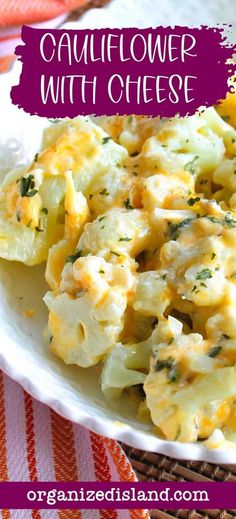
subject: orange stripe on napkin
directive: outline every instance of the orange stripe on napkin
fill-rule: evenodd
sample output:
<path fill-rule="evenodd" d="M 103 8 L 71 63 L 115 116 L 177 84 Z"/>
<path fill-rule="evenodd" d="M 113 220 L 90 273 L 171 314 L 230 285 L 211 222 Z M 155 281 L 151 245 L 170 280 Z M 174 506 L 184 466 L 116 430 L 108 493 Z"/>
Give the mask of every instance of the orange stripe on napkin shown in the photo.
<path fill-rule="evenodd" d="M 7 71 L 9 68 L 14 59 L 14 56 L 12 55 L 6 55 L 8 56 L 0 57 L 0 73 Z"/>
<path fill-rule="evenodd" d="M 98 436 L 94 433 L 90 431 L 91 445 L 92 449 L 94 458 L 94 465 L 95 473 L 97 481 L 103 482 L 107 481 L 111 481 L 111 476 L 110 469 L 105 449 L 104 444 L 100 436 Z M 117 512 L 114 510 L 100 510 L 100 519 L 117 519 Z"/>
<path fill-rule="evenodd" d="M 0 446 L 0 481 L 7 481 L 8 479 L 7 463 L 6 452 L 6 430 L 5 415 L 4 392 L 3 375 L 0 371 L 0 439 L 1 437 Z M 1 510 L 2 519 L 10 519 L 10 510 Z"/>
<path fill-rule="evenodd" d="M 113 458 L 120 480 L 121 481 L 129 481 L 133 482 L 137 481 L 136 476 L 125 454 L 122 450 L 119 444 L 115 441 L 109 438 L 103 437 L 103 440 L 106 444 Z M 130 519 L 150 519 L 149 511 L 145 510 L 130 510 Z"/>
<path fill-rule="evenodd" d="M 7 461 L 6 454 L 6 431 L 5 414 L 4 393 L 3 375 L 1 371 L 0 373 L 0 435 L 1 439 L 0 444 L 0 481 L 7 481 L 8 479 Z"/>
<path fill-rule="evenodd" d="M 33 405 L 32 398 L 28 393 L 24 392 L 25 415 L 26 419 L 26 434 L 27 456 L 28 465 L 30 480 L 33 481 L 38 481 L 36 466 L 35 442 L 34 426 Z M 41 519 L 41 515 L 39 510 L 32 510 L 32 519 Z"/>
<path fill-rule="evenodd" d="M 30 2 L 27 0 L 0 0 L 0 27 L 4 27 L 10 25 L 18 25 L 36 22 L 50 19 L 66 12 L 74 9 L 86 3 L 86 0 L 30 0 Z"/>
<path fill-rule="evenodd" d="M 74 440 L 73 424 L 58 415 L 53 411 L 51 411 L 52 442 L 53 448 L 55 477 L 56 481 L 78 481 L 78 471 L 77 467 Z M 58 513 L 60 519 L 81 519 L 81 512 L 78 510 L 60 510 Z"/>

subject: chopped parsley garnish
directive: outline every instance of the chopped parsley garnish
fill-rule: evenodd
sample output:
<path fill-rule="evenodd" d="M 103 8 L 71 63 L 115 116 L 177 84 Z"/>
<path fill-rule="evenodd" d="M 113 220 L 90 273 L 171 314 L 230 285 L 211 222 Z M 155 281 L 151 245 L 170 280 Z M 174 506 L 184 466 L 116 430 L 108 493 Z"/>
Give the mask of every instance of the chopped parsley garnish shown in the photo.
<path fill-rule="evenodd" d="M 107 216 L 101 216 L 103 217 L 99 217 L 98 220 L 99 222 L 103 221 L 106 217 Z"/>
<path fill-rule="evenodd" d="M 196 280 L 203 280 L 212 278 L 212 273 L 210 269 L 208 268 L 207 268 L 203 269 L 204 270 L 198 272 L 196 276 Z"/>
<path fill-rule="evenodd" d="M 178 380 L 180 375 L 179 370 L 179 366 L 176 364 L 174 364 L 168 371 L 167 376 L 168 380 L 170 383 L 175 382 Z"/>
<path fill-rule="evenodd" d="M 137 176 L 139 174 L 135 171 L 133 171 L 132 174 L 133 176 Z"/>
<path fill-rule="evenodd" d="M 64 119 L 56 118 L 48 118 L 48 121 L 52 123 L 56 124 L 62 121 Z"/>
<path fill-rule="evenodd" d="M 48 209 L 44 207 L 43 209 L 42 207 L 42 212 L 46 215 L 48 215 Z"/>
<path fill-rule="evenodd" d="M 133 117 L 131 114 L 127 119 L 128 124 L 130 124 L 132 122 L 133 118 Z"/>
<path fill-rule="evenodd" d="M 199 197 L 195 197 L 197 198 L 190 198 L 187 202 L 187 203 L 189 206 L 193 206 L 193 205 L 201 200 L 201 198 Z"/>
<path fill-rule="evenodd" d="M 105 188 L 99 193 L 100 195 L 109 196 L 110 193 L 108 192 L 106 188 Z"/>
<path fill-rule="evenodd" d="M 131 205 L 130 200 L 128 197 L 124 202 L 124 204 L 127 210 L 128 209 L 133 209 L 135 208 Z"/>
<path fill-rule="evenodd" d="M 191 291 L 191 293 L 195 292 L 197 288 L 197 285 L 194 285 Z"/>
<path fill-rule="evenodd" d="M 99 273 L 104 274 L 106 272 L 103 270 L 99 270 Z"/>
<path fill-rule="evenodd" d="M 173 367 L 174 362 L 175 362 L 173 357 L 168 357 L 168 358 L 163 360 L 159 360 L 156 362 L 155 369 L 158 372 L 163 370 L 164 369 L 169 369 Z"/>
<path fill-rule="evenodd" d="M 196 170 L 196 163 L 195 165 L 196 161 L 200 158 L 199 157 L 197 154 L 193 159 L 184 165 L 184 170 L 185 170 L 194 175 Z"/>
<path fill-rule="evenodd" d="M 207 288 L 207 285 L 204 283 L 202 282 L 201 281 L 200 286 L 204 286 L 203 287 Z"/>
<path fill-rule="evenodd" d="M 163 360 L 158 360 L 156 363 L 155 368 L 158 373 L 164 369 L 167 369 L 167 378 L 169 382 L 175 382 L 178 380 L 179 376 L 179 367 L 174 358 L 172 357 L 168 357 L 167 359 Z"/>
<path fill-rule="evenodd" d="M 110 253 L 118 257 L 120 257 L 120 254 L 115 251 L 112 251 L 111 249 Z"/>
<path fill-rule="evenodd" d="M 89 199 L 90 201 L 93 197 L 93 194 L 89 194 Z"/>
<path fill-rule="evenodd" d="M 130 157 L 136 157 L 136 156 L 140 154 L 138 153 L 140 152 L 136 151 L 132 153 L 131 152 Z"/>
<path fill-rule="evenodd" d="M 122 237 L 117 241 L 122 242 L 127 242 L 132 240 L 132 238 L 126 237 Z"/>
<path fill-rule="evenodd" d="M 230 116 L 228 115 L 222 115 L 221 118 L 226 122 L 228 122 L 230 120 Z"/>
<path fill-rule="evenodd" d="M 209 350 L 208 355 L 209 357 L 214 358 L 221 352 L 222 348 L 222 346 L 216 346 L 214 347 L 213 347 Z"/>
<path fill-rule="evenodd" d="M 34 175 L 31 174 L 27 177 L 21 177 L 20 182 L 20 192 L 22 197 L 32 197 L 38 192 L 35 188 L 35 182 Z"/>
<path fill-rule="evenodd" d="M 35 229 L 37 232 L 44 232 L 44 229 L 39 228 L 41 227 L 36 226 Z"/>
<path fill-rule="evenodd" d="M 16 218 L 19 223 L 21 219 L 21 217 L 20 212 L 18 211 L 16 211 Z"/>
<path fill-rule="evenodd" d="M 67 262 L 71 262 L 73 264 L 76 260 L 82 256 L 82 252 L 83 251 L 79 250 L 73 255 L 71 255 L 67 257 L 66 262 L 67 264 Z"/>
<path fill-rule="evenodd" d="M 222 337 L 223 335 L 223 338 L 227 339 L 231 339 L 232 338 L 228 335 L 223 333 Z"/>
<path fill-rule="evenodd" d="M 224 225 L 228 226 L 229 227 L 236 227 L 236 220 L 234 220 L 230 214 L 227 214 L 225 217 L 224 221 Z"/>
<path fill-rule="evenodd" d="M 216 256 L 216 253 L 213 252 L 211 258 L 211 260 L 214 260 Z"/>
<path fill-rule="evenodd" d="M 104 137 L 102 140 L 102 144 L 107 144 L 111 139 L 112 141 L 112 137 L 108 136 Z"/>
<path fill-rule="evenodd" d="M 169 230 L 171 237 L 171 239 L 175 240 L 179 237 L 181 230 L 185 227 L 189 225 L 192 220 L 191 218 L 187 218 L 179 223 L 175 223 L 169 224 Z"/>
<path fill-rule="evenodd" d="M 37 162 L 39 154 L 40 153 L 36 153 L 34 157 L 34 162 Z"/>

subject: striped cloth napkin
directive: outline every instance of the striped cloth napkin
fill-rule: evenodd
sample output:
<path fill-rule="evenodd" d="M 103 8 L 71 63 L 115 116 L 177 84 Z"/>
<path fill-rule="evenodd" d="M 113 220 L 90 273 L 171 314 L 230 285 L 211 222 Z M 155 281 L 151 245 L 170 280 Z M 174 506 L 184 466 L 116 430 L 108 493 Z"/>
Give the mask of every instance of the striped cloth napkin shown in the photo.
<path fill-rule="evenodd" d="M 14 58 L 13 56 L 16 45 L 20 43 L 20 33 L 22 24 L 29 24 L 35 27 L 58 27 L 65 19 L 69 11 L 89 2 L 86 0 L 4 0 L 0 0 L 0 72 L 6 71 Z M 51 22 L 46 23 L 47 19 Z"/>
<path fill-rule="evenodd" d="M 0 481 L 97 481 L 101 482 L 118 481 L 138 481 L 124 452 L 116 441 L 99 436 L 92 432 L 61 417 L 45 405 L 37 401 L 24 391 L 21 386 L 0 371 Z M 1 510 L 1 519 L 149 519 L 148 511 L 138 510 L 83 510 L 48 510 Z"/>

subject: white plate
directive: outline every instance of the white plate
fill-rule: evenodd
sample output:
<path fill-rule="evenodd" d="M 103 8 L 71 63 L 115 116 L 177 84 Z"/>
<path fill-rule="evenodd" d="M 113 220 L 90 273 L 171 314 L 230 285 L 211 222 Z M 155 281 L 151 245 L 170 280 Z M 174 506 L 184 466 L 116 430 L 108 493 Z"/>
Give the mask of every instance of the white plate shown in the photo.
<path fill-rule="evenodd" d="M 0 368 L 17 381 L 33 396 L 51 407 L 62 416 L 85 426 L 98 433 L 124 442 L 134 447 L 163 454 L 182 459 L 202 460 L 218 463 L 236 463 L 236 449 L 210 450 L 200 444 L 183 444 L 161 440 L 152 433 L 150 425 L 141 423 L 137 420 L 135 407 L 123 401 L 119 408 L 112 409 L 107 406 L 100 389 L 98 368 L 84 369 L 66 366 L 50 353 L 43 341 L 42 334 L 48 314 L 41 298 L 46 290 L 43 267 L 28 268 L 19 264 L 0 261 L 0 327 L 1 331 L 0 342 Z M 18 83 L 20 65 L 16 64 L 9 73 L 0 76 L 0 110 L 1 116 L 0 139 L 0 169 L 2 176 L 14 165 L 28 160 L 37 152 L 43 128 L 48 124 L 47 120 L 29 116 L 11 105 L 9 94 L 11 86 Z M 158 17 L 153 16 L 150 24 L 150 0 L 125 0 L 125 2 L 118 0 L 105 9 L 99 11 L 97 17 L 90 11 L 77 26 L 92 27 L 96 18 L 96 26 L 117 26 L 128 25 L 123 23 L 124 13 L 129 25 L 143 26 L 174 23 L 170 16 L 164 23 L 159 11 Z M 24 316 L 24 310 L 35 309 L 35 316 L 31 319 Z M 166 9 L 170 8 L 176 0 L 169 0 L 166 4 Z M 134 8 L 135 2 L 135 9 L 129 11 L 131 16 L 127 18 L 127 8 Z M 213 9 L 213 2 L 209 1 L 207 9 Z M 202 22 L 207 22 L 205 13 L 203 17 Z M 178 18 L 175 23 L 182 23 Z M 211 19 L 213 25 L 216 20 Z M 214 9 L 217 4 L 214 0 Z"/>

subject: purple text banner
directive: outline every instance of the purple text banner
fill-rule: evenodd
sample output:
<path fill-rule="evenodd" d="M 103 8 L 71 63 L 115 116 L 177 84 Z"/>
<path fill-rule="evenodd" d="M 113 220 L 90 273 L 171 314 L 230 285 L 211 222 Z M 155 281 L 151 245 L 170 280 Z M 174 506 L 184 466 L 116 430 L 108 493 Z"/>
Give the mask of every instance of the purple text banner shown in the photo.
<path fill-rule="evenodd" d="M 102 483 L 96 482 L 35 482 L 1 482 L 0 487 L 0 509 L 7 509 L 108 509 L 164 509 L 168 510 L 175 509 L 236 509 L 236 483 L 217 482 L 207 483 L 183 482 L 179 483 L 173 482 L 146 482 L 128 483 L 106 482 Z"/>
<path fill-rule="evenodd" d="M 170 117 L 178 114 L 182 116 L 193 114 L 199 107 L 213 105 L 227 94 L 229 77 L 233 75 L 233 66 L 226 63 L 232 56 L 236 47 L 226 43 L 222 28 L 211 28 L 204 26 L 200 28 L 172 27 L 81 30 L 51 30 L 37 29 L 23 26 L 22 31 L 23 45 L 17 46 L 16 53 L 24 64 L 19 85 L 13 87 L 11 93 L 12 102 L 29 113 L 52 118 L 61 118 L 92 114 L 100 115 L 129 114 Z"/>

